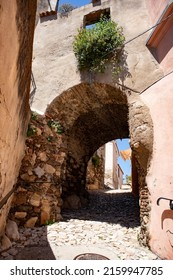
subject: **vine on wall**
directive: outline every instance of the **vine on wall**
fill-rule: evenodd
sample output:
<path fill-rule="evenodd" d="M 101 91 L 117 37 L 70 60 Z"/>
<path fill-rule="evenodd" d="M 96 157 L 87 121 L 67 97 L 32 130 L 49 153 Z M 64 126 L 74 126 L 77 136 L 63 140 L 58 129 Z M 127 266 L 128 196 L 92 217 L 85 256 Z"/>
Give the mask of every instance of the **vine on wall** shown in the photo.
<path fill-rule="evenodd" d="M 99 21 L 99 22 L 95 24 L 92 28 L 88 29 L 84 28 L 80 29 L 75 37 L 73 44 L 73 49 L 78 62 L 78 68 L 80 71 L 84 70 L 88 70 L 91 72 L 97 72 L 101 73 L 105 72 L 106 68 L 106 64 L 108 60 L 112 62 L 113 66 L 112 70 L 115 74 L 121 71 L 119 55 L 120 51 L 123 47 L 124 42 L 125 38 L 122 31 L 122 28 L 118 26 L 118 24 L 111 20 L 102 16 Z"/>

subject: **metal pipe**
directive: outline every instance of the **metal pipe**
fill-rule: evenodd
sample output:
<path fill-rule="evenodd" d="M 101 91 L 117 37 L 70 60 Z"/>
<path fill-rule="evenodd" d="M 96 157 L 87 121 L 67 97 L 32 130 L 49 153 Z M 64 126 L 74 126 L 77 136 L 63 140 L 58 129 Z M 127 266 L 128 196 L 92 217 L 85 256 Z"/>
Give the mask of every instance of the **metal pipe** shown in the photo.
<path fill-rule="evenodd" d="M 16 183 L 15 185 L 11 190 L 0 202 L 0 209 L 5 205 L 12 194 L 13 194 L 17 187 Z"/>

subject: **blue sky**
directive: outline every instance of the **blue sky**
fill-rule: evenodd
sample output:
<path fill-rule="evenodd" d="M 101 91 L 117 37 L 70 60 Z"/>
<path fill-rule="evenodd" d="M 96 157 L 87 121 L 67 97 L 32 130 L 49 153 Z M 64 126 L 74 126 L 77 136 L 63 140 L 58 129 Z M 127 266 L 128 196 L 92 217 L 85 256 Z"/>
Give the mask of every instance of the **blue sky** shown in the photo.
<path fill-rule="evenodd" d="M 90 0 L 60 0 L 59 3 L 59 8 L 62 4 L 67 3 L 74 5 L 72 6 L 77 6 L 78 7 L 86 5 L 90 3 L 92 1 Z"/>
<path fill-rule="evenodd" d="M 131 161 L 129 160 L 124 161 L 121 157 L 119 157 L 118 162 L 120 165 L 124 173 L 124 180 L 126 176 L 127 175 L 131 175 Z M 119 151 L 129 149 L 130 145 L 129 147 L 129 139 L 126 139 L 120 140 L 119 139 L 116 141 L 119 149 Z"/>

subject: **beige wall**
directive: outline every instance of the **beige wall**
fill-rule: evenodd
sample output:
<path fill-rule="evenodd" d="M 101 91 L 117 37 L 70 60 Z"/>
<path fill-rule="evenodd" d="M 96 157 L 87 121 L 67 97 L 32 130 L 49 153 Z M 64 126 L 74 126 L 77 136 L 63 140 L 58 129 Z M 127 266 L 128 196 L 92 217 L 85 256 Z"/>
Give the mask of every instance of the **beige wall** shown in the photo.
<path fill-rule="evenodd" d="M 17 0 L 11 1 L 1 0 L 0 7 L 0 16 L 1 20 L 0 31 L 0 114 L 1 112 L 0 124 L 0 200 L 11 190 L 15 183 L 17 178 L 22 158 L 24 154 L 24 145 L 29 114 L 29 97 L 30 79 L 31 65 L 32 43 L 35 17 L 36 1 L 27 0 L 27 4 Z M 0 236 L 2 236 L 4 230 L 6 219 L 10 205 L 10 198 L 8 202 L 0 211 Z M 30 17 L 30 19 L 26 21 L 26 17 Z"/>
<path fill-rule="evenodd" d="M 47 20 L 37 25 L 34 44 L 34 48 L 33 71 L 37 88 L 33 102 L 32 109 L 44 112 L 47 106 L 55 97 L 59 95 L 65 90 L 83 81 L 89 81 L 88 75 L 82 77 L 77 70 L 77 63 L 73 52 L 72 45 L 74 39 L 74 35 L 77 34 L 77 30 L 83 25 L 83 17 L 93 11 L 110 7 L 111 14 L 111 18 L 123 27 L 125 37 L 127 41 L 150 27 L 150 22 L 147 9 L 146 8 L 145 1 L 133 0 L 133 4 L 131 0 L 122 1 L 120 0 L 109 0 L 111 1 L 102 0 L 102 5 L 93 7 L 92 3 L 74 10 L 66 17 L 60 17 L 56 20 Z M 163 75 L 163 73 L 158 64 L 149 51 L 146 46 L 146 40 L 149 34 L 145 34 L 129 44 L 126 45 L 127 58 L 124 72 L 119 82 L 129 86 L 139 91 L 144 90 L 144 89 Z M 98 75 L 95 79 L 101 82 L 113 84 L 111 73 L 106 72 L 106 75 Z"/>
<path fill-rule="evenodd" d="M 124 174 L 119 164 L 118 165 L 118 187 L 120 190 L 123 184 L 123 176 Z"/>
<path fill-rule="evenodd" d="M 104 184 L 110 187 L 117 189 L 118 187 L 118 167 L 117 163 L 118 157 L 119 154 L 117 145 L 114 140 L 105 144 L 105 169 Z"/>

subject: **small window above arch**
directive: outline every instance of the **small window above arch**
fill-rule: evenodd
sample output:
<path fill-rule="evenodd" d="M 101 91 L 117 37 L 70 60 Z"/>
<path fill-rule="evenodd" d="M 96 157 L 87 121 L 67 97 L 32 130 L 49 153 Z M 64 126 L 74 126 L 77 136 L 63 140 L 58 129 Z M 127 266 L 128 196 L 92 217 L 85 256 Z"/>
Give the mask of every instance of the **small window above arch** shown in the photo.
<path fill-rule="evenodd" d="M 94 24 L 98 22 L 99 22 L 99 21 L 102 15 L 103 16 L 109 19 L 110 19 L 110 8 L 105 8 L 107 9 L 100 9 L 96 11 L 94 11 L 84 16 L 83 22 L 83 26 L 86 27 Z"/>
<path fill-rule="evenodd" d="M 101 4 L 101 0 L 92 0 L 93 7 L 94 6 L 102 5 Z"/>

